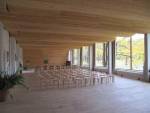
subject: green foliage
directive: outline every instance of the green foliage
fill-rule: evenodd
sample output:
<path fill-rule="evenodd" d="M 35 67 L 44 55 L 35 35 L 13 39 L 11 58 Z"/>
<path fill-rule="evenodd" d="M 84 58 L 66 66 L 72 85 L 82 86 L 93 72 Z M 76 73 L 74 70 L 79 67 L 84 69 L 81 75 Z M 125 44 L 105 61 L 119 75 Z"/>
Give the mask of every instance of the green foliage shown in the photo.
<path fill-rule="evenodd" d="M 16 85 L 20 85 L 26 87 L 24 84 L 24 80 L 23 76 L 22 76 L 17 73 L 13 74 L 14 75 L 9 75 L 5 72 L 0 72 L 0 90 L 4 90 L 2 91 L 7 90 L 15 86 Z"/>
<path fill-rule="evenodd" d="M 96 60 L 95 63 L 96 66 L 100 66 L 107 67 L 107 62 L 108 64 L 107 60 L 108 61 L 107 57 L 108 57 L 107 51 L 108 47 L 108 43 L 106 42 L 102 43 L 96 43 L 95 47 L 96 49 L 94 50 L 96 50 L 95 54 L 96 52 L 95 57 Z"/>
<path fill-rule="evenodd" d="M 132 38 L 132 43 L 130 43 L 130 38 L 121 38 L 123 37 L 117 39 L 116 48 L 116 53 L 117 67 L 130 68 L 131 68 L 130 64 L 131 64 L 130 62 L 132 61 L 132 69 L 137 70 L 141 70 L 143 69 L 144 57 L 144 38 L 136 38 L 138 37 Z M 131 50 L 130 52 L 130 47 L 132 47 Z M 131 44 L 132 46 L 129 45 Z M 132 57 L 132 60 L 131 59 Z"/>
<path fill-rule="evenodd" d="M 132 61 L 133 67 L 134 69 L 138 68 L 138 66 L 144 63 L 144 40 L 140 39 L 141 40 L 133 41 L 132 43 L 133 47 L 132 48 Z M 143 68 L 142 66 L 141 68 Z"/>

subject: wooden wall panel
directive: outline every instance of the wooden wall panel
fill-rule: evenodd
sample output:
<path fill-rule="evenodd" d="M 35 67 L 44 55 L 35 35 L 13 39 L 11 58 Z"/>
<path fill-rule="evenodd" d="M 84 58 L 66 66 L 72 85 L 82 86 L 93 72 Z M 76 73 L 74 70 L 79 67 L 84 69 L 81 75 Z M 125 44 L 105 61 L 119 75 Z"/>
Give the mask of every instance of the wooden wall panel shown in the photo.
<path fill-rule="evenodd" d="M 57 65 L 61 65 L 65 64 L 66 58 L 67 60 L 68 49 L 63 49 L 59 48 L 61 49 L 49 48 L 36 48 L 32 47 L 30 48 L 25 48 L 23 49 L 24 55 L 24 66 L 30 67 L 39 66 L 44 64 L 43 62 L 45 58 L 48 58 L 49 64 Z"/>

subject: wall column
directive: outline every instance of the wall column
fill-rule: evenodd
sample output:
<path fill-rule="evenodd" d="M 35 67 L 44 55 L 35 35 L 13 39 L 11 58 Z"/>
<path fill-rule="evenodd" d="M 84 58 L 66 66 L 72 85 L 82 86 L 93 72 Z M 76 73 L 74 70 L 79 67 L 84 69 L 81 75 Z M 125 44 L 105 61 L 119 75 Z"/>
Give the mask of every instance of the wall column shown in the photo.
<path fill-rule="evenodd" d="M 115 43 L 117 42 L 113 41 L 112 44 L 112 71 L 114 74 L 115 70 L 115 54 L 116 52 L 115 47 Z"/>
<path fill-rule="evenodd" d="M 2 32 L 3 26 L 0 22 L 0 71 L 2 71 Z"/>
<path fill-rule="evenodd" d="M 17 58 L 16 53 L 16 41 L 14 37 L 11 37 L 10 40 L 10 74 L 14 74 L 16 71 L 16 56 Z"/>
<path fill-rule="evenodd" d="M 112 74 L 112 43 L 110 42 L 108 42 L 108 73 L 111 74 Z"/>
<path fill-rule="evenodd" d="M 80 65 L 82 68 L 82 48 L 80 48 Z"/>
<path fill-rule="evenodd" d="M 93 56 L 94 58 L 93 53 L 93 45 L 91 45 L 89 46 L 90 52 L 90 56 L 89 54 L 90 58 L 90 70 L 93 70 L 94 66 L 93 68 Z"/>
<path fill-rule="evenodd" d="M 1 69 L 0 71 L 9 73 L 9 35 L 8 31 L 6 31 L 2 26 L 0 29 L 0 49 L 1 47 L 0 52 L 0 61 L 1 67 L 0 65 Z"/>
<path fill-rule="evenodd" d="M 145 38 L 144 42 L 145 48 L 145 56 L 144 54 L 145 58 L 144 63 L 143 78 L 145 82 L 146 80 L 148 83 L 149 79 L 150 74 L 149 76 L 150 64 L 150 33 L 146 34 L 145 33 Z"/>
<path fill-rule="evenodd" d="M 92 69 L 94 72 L 95 66 L 95 44 L 93 44 L 93 49 L 92 47 L 93 52 L 92 55 L 93 55 L 92 62 L 93 60 L 92 65 Z"/>

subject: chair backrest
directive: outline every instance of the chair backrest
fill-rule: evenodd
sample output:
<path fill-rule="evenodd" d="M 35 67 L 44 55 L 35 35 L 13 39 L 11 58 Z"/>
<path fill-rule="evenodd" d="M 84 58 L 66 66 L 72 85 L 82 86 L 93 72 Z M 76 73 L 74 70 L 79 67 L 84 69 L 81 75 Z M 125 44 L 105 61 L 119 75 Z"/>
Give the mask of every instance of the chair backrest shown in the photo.
<path fill-rule="evenodd" d="M 54 70 L 54 65 L 50 65 L 49 68 L 49 70 Z"/>

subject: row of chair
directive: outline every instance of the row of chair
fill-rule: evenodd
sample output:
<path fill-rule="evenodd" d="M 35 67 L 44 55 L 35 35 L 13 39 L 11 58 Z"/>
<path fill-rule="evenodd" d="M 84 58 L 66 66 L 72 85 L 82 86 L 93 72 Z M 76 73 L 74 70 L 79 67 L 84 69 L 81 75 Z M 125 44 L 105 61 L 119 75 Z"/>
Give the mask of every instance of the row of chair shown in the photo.
<path fill-rule="evenodd" d="M 72 66 L 58 65 L 48 65 L 47 63 L 47 65 L 36 67 L 36 70 L 55 70 L 68 69 L 75 69 L 80 68 L 80 66 L 72 65 Z"/>
<path fill-rule="evenodd" d="M 114 82 L 114 76 L 109 74 L 93 71 L 88 70 L 79 68 L 70 67 L 66 67 L 64 68 L 55 69 L 45 70 L 41 70 L 41 69 L 36 71 L 37 74 L 35 75 L 38 75 L 40 82 L 40 87 L 43 88 L 56 88 L 77 87 L 81 87 L 92 86 L 98 84 L 109 83 Z"/>

